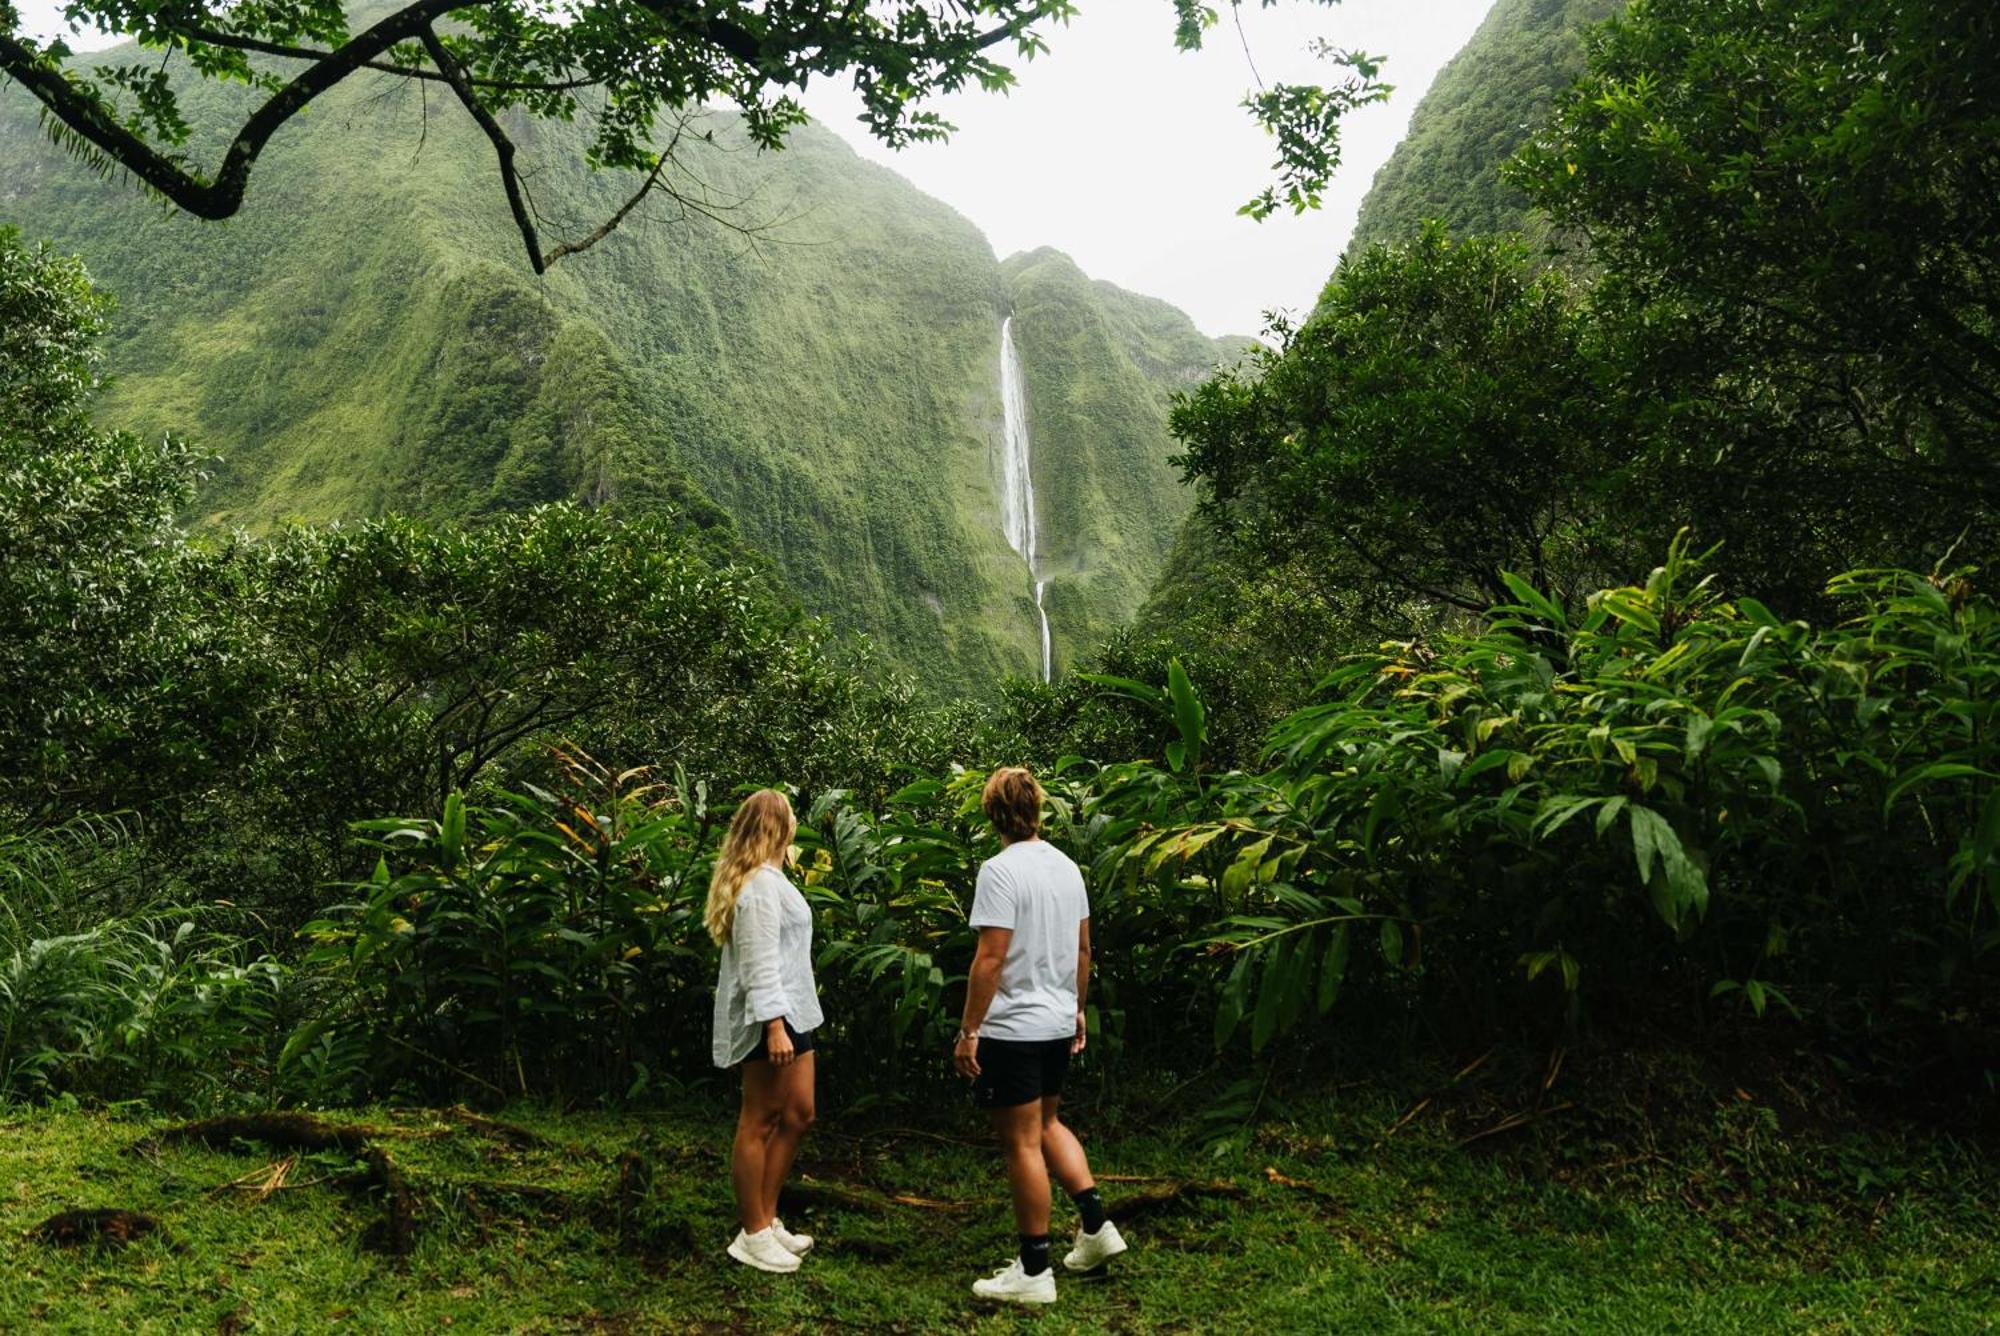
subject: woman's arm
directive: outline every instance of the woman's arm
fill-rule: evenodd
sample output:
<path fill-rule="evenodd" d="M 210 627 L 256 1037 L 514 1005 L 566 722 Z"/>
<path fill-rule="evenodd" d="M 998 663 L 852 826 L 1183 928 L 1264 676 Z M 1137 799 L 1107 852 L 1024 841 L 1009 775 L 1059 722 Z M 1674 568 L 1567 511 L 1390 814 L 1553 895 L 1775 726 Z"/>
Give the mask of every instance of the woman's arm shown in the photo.
<path fill-rule="evenodd" d="M 780 948 L 781 909 L 775 897 L 753 880 L 740 894 L 732 933 L 737 955 L 737 972 L 752 1019 L 763 1022 L 784 1017 L 787 1005 L 783 987 Z"/>
<path fill-rule="evenodd" d="M 782 913 L 776 897 L 758 885 L 755 876 L 739 895 L 732 934 L 737 956 L 737 971 L 751 1019 L 765 1024 L 766 1052 L 774 1065 L 783 1066 L 795 1056 L 783 1021 L 788 1007 L 783 988 L 780 952 L 780 928 Z"/>

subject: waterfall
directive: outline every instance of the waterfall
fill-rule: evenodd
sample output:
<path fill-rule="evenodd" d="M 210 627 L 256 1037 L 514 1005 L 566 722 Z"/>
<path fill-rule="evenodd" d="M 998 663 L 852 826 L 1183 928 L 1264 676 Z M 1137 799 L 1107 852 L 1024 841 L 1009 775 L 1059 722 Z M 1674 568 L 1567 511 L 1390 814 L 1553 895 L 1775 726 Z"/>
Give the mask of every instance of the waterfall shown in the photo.
<path fill-rule="evenodd" d="M 1002 528 L 1009 546 L 1027 561 L 1039 621 L 1042 681 L 1052 679 L 1052 638 L 1044 603 L 1046 580 L 1041 576 L 1040 551 L 1022 370 L 1011 332 L 1012 315 L 1003 319 L 1001 330 L 1001 383 L 1003 414 L 1002 491 Z"/>

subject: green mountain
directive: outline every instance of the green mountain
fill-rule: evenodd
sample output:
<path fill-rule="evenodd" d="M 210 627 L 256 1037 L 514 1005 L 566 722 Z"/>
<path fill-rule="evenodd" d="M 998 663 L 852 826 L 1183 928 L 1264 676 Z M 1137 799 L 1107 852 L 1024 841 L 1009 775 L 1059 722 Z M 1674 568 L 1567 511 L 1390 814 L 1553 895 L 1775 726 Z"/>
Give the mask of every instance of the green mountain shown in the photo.
<path fill-rule="evenodd" d="M 1583 29 L 1623 9 L 1625 0 L 1498 0 L 1459 54 L 1441 70 L 1412 115 L 1409 131 L 1375 178 L 1359 212 L 1349 249 L 1356 252 L 1375 242 L 1409 237 L 1428 219 L 1444 220 L 1456 234 L 1481 234 L 1539 230 L 1522 196 L 1500 178 L 1499 168 L 1547 116 L 1555 100 L 1583 70 Z"/>
<path fill-rule="evenodd" d="M 692 126 L 674 200 L 652 200 L 606 241 L 535 279 L 522 257 L 485 141 L 464 115 L 395 80 L 345 83 L 265 150 L 242 215 L 217 225 L 161 210 L 124 182 L 104 182 L 53 149 L 20 90 L 0 86 L 0 220 L 79 254 L 122 302 L 103 417 L 118 426 L 188 432 L 225 461 L 201 499 L 205 523 L 251 527 L 398 511 L 456 518 L 564 497 L 629 506 L 664 505 L 766 554 L 807 606 L 873 638 L 896 660 L 943 689 L 967 689 L 1037 668 L 1038 639 L 1026 564 L 1006 546 L 999 525 L 999 322 L 1011 310 L 1025 370 L 1057 662 L 1099 641 L 1137 609 L 1189 504 L 1166 460 L 1165 395 L 1228 352 L 1171 307 L 1089 280 L 1052 251 L 1000 262 L 973 224 L 816 126 L 801 129 L 782 153 L 757 153 L 724 116 Z M 546 238 L 574 235 L 611 212 L 630 183 L 583 170 L 577 126 L 515 125 Z M 188 90 L 197 161 L 218 152 L 216 129 L 240 118 L 244 92 L 208 83 Z"/>

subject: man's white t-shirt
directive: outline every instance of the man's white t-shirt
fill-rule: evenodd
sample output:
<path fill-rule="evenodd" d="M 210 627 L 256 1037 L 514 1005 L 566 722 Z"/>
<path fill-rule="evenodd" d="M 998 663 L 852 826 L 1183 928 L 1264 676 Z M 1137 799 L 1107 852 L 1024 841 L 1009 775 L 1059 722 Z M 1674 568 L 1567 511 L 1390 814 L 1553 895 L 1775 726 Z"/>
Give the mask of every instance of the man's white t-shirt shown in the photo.
<path fill-rule="evenodd" d="M 979 1029 L 982 1036 L 1013 1041 L 1041 1041 L 1073 1037 L 1076 1028 L 1079 924 L 1089 917 L 1088 899 L 1081 871 L 1067 855 L 1041 839 L 1014 842 L 980 868 L 970 920 L 971 926 L 1008 928 L 1013 935 L 1002 966 L 998 991 Z"/>

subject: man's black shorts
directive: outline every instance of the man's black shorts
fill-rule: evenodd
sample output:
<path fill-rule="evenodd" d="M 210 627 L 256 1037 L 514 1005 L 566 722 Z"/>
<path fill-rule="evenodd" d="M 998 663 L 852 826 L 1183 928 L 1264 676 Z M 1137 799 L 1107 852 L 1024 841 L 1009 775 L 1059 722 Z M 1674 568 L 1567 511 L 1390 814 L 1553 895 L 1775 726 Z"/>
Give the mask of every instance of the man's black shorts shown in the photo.
<path fill-rule="evenodd" d="M 1070 1059 L 1073 1039 L 1069 1037 L 1037 1041 L 1015 1041 L 981 1037 L 975 1053 L 981 1072 L 974 1080 L 972 1091 L 974 1104 L 983 1109 L 1010 1108 L 1060 1094 Z"/>
<path fill-rule="evenodd" d="M 785 1031 L 792 1043 L 795 1055 L 801 1057 L 814 1051 L 812 1032 L 798 1032 L 787 1019 L 783 1021 Z M 744 1061 L 768 1061 L 768 1029 L 761 1029 L 756 1046 Z"/>

